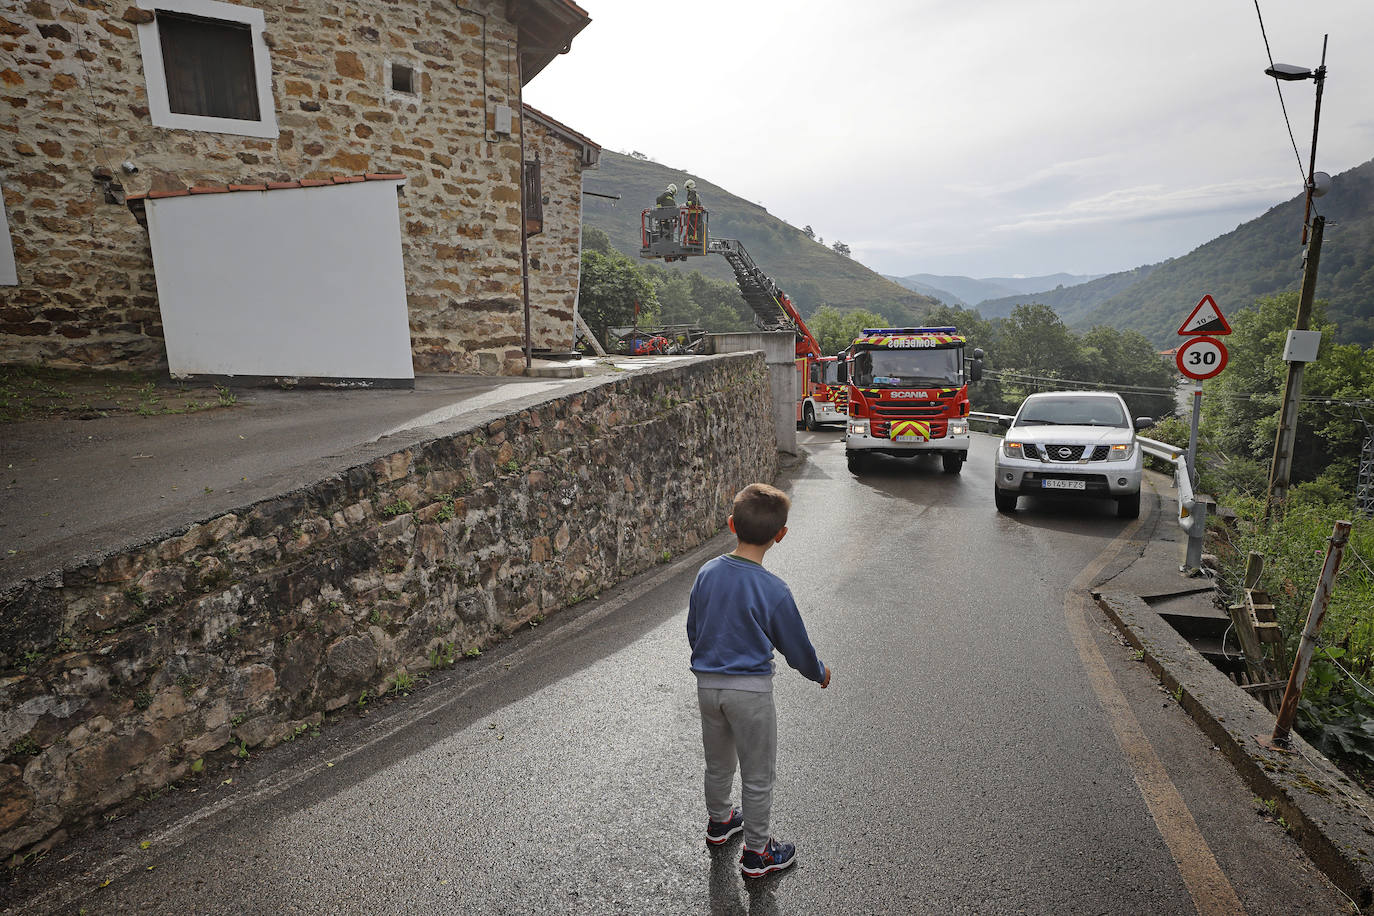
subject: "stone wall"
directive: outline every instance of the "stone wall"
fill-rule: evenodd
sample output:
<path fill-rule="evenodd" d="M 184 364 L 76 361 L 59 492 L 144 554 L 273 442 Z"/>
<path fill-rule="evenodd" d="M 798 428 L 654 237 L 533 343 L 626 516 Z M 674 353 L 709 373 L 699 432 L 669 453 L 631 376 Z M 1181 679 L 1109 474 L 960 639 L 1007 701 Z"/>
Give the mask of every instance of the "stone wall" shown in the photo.
<path fill-rule="evenodd" d="M 19 0 L 0 9 L 0 182 L 8 213 L 20 285 L 0 288 L 0 351 L 3 362 L 102 368 L 160 368 L 166 361 L 148 236 L 121 201 L 126 194 L 376 173 L 403 173 L 408 180 L 399 207 L 414 357 L 417 371 L 519 372 L 524 331 L 520 264 L 520 117 L 512 118 L 511 134 L 496 133 L 497 108 L 521 109 L 515 62 L 517 35 L 502 0 L 465 0 L 461 6 L 439 0 L 263 0 L 249 4 L 264 12 L 278 136 L 262 138 L 153 126 L 138 33 L 152 16 L 127 0 Z M 414 71 L 414 93 L 392 87 L 393 64 Z M 120 167 L 127 161 L 139 167 L 132 176 Z"/>
<path fill-rule="evenodd" d="M 222 514 L 105 558 L 22 583 L 0 594 L 0 856 L 44 847 L 135 797 L 201 770 L 212 772 L 234 753 L 272 745 L 369 692 L 384 693 L 402 678 L 484 646 L 539 615 L 548 615 L 698 545 L 720 529 L 735 491 L 750 481 L 773 479 L 777 465 L 765 365 L 754 353 L 712 357 L 659 370 L 637 372 L 346 470 L 313 486 Z"/>
<path fill-rule="evenodd" d="M 529 239 L 531 302 L 540 302 L 542 307 L 531 315 L 531 342 L 533 348 L 560 351 L 571 351 L 574 339 L 574 312 L 577 302 L 580 267 L 582 213 L 581 146 L 530 116 L 528 124 L 526 157 L 532 159 L 538 154 L 545 197 L 543 231 Z"/>

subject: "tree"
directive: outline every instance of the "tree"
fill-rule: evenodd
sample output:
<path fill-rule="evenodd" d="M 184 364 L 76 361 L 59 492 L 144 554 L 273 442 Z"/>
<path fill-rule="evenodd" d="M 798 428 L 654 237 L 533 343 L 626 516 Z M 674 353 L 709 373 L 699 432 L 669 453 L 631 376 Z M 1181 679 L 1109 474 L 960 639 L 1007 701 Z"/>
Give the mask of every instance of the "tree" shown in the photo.
<path fill-rule="evenodd" d="M 888 320 L 881 315 L 865 310 L 843 312 L 831 306 L 823 306 L 805 321 L 816 339 L 823 355 L 832 355 L 848 347 L 861 333 L 864 328 L 889 326 Z"/>
<path fill-rule="evenodd" d="M 581 270 L 579 312 L 590 327 L 604 339 L 606 328 L 635 324 L 636 303 L 639 307 L 639 324 L 655 323 L 658 305 L 654 285 L 629 258 L 617 252 L 603 253 L 584 249 L 581 258 Z"/>
<path fill-rule="evenodd" d="M 693 298 L 690 283 L 684 274 L 676 271 L 664 271 L 653 279 L 656 297 L 660 306 L 660 320 L 664 324 L 698 325 L 701 318 L 701 309 Z"/>
<path fill-rule="evenodd" d="M 831 246 L 834 251 L 842 256 L 849 257 L 851 254 L 851 250 L 849 246 L 841 241 L 836 241 Z"/>
<path fill-rule="evenodd" d="M 815 240 L 815 234 L 812 227 L 808 223 L 801 231 L 810 239 Z"/>
<path fill-rule="evenodd" d="M 1272 457 L 1287 367 L 1281 356 L 1297 307 L 1299 293 L 1289 292 L 1262 299 L 1231 317 L 1232 334 L 1225 338 L 1229 356 L 1227 369 L 1204 385 L 1204 420 L 1209 442 L 1227 459 L 1244 458 L 1268 467 Z M 1359 401 L 1374 398 L 1374 352 L 1353 344 L 1334 344 L 1335 328 L 1326 318 L 1327 301 L 1314 302 L 1311 329 L 1323 332 L 1323 343 L 1317 361 L 1306 365 L 1292 460 L 1292 482 L 1313 481 L 1324 475 L 1347 491 L 1353 490 L 1360 447 L 1366 432 L 1354 409 L 1337 402 Z"/>
<path fill-rule="evenodd" d="M 1026 375 L 1072 377 L 1080 365 L 1080 343 L 1048 305 L 1018 305 L 1009 317 L 1003 320 L 1001 333 L 995 347 L 998 369 L 1019 370 Z"/>
<path fill-rule="evenodd" d="M 590 250 L 599 252 L 603 254 L 609 254 L 614 250 L 608 234 L 604 230 L 591 226 L 584 225 L 581 243 L 582 251 Z"/>

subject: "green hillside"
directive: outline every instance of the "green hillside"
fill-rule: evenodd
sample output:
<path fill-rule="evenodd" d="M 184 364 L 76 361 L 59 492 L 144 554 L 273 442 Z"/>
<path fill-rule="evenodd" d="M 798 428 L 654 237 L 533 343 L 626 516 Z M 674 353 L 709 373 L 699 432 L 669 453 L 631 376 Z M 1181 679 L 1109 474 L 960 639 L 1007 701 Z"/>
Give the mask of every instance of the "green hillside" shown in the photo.
<path fill-rule="evenodd" d="M 1090 283 L 1027 296 L 1018 296 L 978 303 L 977 309 L 985 318 L 1009 314 L 1014 305 L 1031 302 L 1049 305 L 1072 327 L 1081 331 L 1096 325 L 1139 331 L 1161 348 L 1177 343 L 1176 329 L 1204 294 L 1211 294 L 1224 313 L 1233 313 L 1253 304 L 1258 298 L 1300 289 L 1303 253 L 1301 245 L 1303 198 L 1301 194 L 1179 258 L 1098 279 Z M 1334 177 L 1331 192 L 1316 201 L 1316 208 L 1327 219 L 1319 264 L 1316 299 L 1328 301 L 1327 318 L 1337 324 L 1340 343 L 1374 345 L 1374 160 Z"/>
<path fill-rule="evenodd" d="M 584 224 L 605 231 L 616 249 L 637 259 L 640 243 L 640 215 L 669 181 L 679 185 L 678 202 L 684 201 L 683 184 L 688 177 L 695 178 L 704 207 L 709 211 L 711 237 L 739 239 L 760 268 L 777 282 L 807 317 L 825 304 L 842 310 L 865 309 L 882 314 L 895 323 L 915 323 L 937 304 L 932 299 L 899 286 L 861 264 L 807 237 L 802 231 L 769 214 L 765 208 L 738 197 L 699 176 L 653 162 L 603 150 L 598 171 L 585 173 L 584 190 L 598 194 L 619 194 L 622 198 L 616 202 L 589 195 L 584 198 Z M 735 283 L 734 274 L 723 257 L 712 255 L 667 265 L 675 270 L 696 271 L 714 279 Z"/>

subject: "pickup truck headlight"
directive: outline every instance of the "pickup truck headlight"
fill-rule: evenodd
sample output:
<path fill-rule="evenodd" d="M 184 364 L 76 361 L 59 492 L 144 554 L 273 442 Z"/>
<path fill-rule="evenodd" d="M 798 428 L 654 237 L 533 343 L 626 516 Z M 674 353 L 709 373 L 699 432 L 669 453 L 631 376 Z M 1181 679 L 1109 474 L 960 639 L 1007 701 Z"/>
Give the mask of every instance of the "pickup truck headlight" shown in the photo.
<path fill-rule="evenodd" d="M 1133 455 L 1134 443 L 1125 443 L 1123 444 L 1115 444 L 1110 447 L 1107 460 L 1112 461 L 1120 461 L 1129 459 Z"/>
<path fill-rule="evenodd" d="M 948 424 L 948 436 L 959 436 L 968 434 L 969 429 L 967 420 L 951 420 Z"/>
<path fill-rule="evenodd" d="M 1004 456 L 1009 458 L 1024 459 L 1025 457 L 1021 443 L 1008 440 L 1004 440 L 1002 448 Z"/>

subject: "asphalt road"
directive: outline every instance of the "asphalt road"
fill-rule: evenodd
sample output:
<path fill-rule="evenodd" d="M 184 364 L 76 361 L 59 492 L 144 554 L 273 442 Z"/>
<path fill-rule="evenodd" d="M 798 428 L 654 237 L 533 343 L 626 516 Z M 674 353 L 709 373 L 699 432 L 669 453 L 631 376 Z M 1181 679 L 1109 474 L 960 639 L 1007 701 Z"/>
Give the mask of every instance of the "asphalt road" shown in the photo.
<path fill-rule="evenodd" d="M 5 913 L 658 914 L 1169 914 L 1180 913 L 1319 914 L 1352 912 L 1086 599 L 1086 587 L 1140 560 L 1139 542 L 1160 522 L 1159 498 L 1147 493 L 1139 524 L 1116 519 L 1110 504 L 1034 503 L 1007 517 L 992 507 L 991 438 L 980 436 L 961 476 L 944 475 L 938 465 L 883 461 L 860 479 L 847 473 L 837 432 L 799 434 L 809 457 L 791 472 L 792 530 L 765 563 L 791 583 L 834 684 L 824 691 L 783 666 L 776 683 L 781 737 L 773 832 L 798 844 L 799 864 L 784 874 L 746 884 L 738 873 L 739 841 L 713 852 L 704 845 L 699 731 L 684 631 L 686 597 L 697 565 L 733 544 L 723 538 L 593 602 L 582 604 L 445 675 L 403 702 L 270 752 L 242 769 L 169 794 L 141 814 L 80 838 L 22 876 Z"/>

